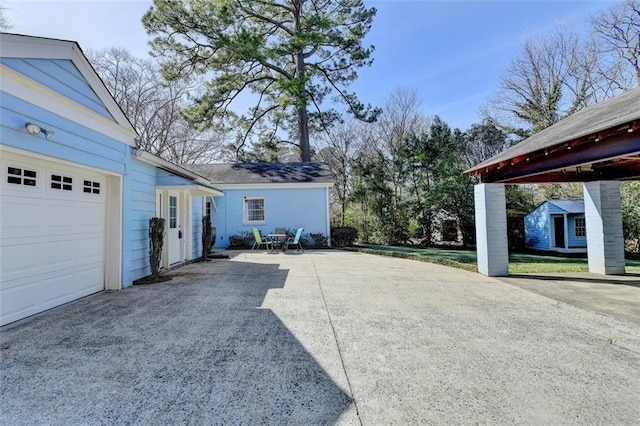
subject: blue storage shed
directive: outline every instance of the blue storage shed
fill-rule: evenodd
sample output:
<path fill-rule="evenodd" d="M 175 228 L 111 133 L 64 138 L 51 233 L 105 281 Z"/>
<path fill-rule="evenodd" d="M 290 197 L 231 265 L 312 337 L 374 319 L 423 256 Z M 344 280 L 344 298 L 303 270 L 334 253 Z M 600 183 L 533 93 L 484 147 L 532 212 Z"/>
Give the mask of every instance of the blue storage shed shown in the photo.
<path fill-rule="evenodd" d="M 587 245 L 584 200 L 566 199 L 564 200 L 547 200 L 525 216 L 525 231 L 526 247 L 538 250 L 564 252 L 586 252 Z"/>

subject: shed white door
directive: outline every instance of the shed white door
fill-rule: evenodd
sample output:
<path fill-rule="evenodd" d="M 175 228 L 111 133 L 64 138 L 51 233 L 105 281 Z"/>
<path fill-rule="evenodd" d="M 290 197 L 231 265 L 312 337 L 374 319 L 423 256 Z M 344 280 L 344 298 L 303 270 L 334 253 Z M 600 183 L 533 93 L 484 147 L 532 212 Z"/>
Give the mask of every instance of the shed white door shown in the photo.
<path fill-rule="evenodd" d="M 105 289 L 106 176 L 92 171 L 12 154 L 3 154 L 1 163 L 0 209 L 0 324 L 5 324 Z"/>

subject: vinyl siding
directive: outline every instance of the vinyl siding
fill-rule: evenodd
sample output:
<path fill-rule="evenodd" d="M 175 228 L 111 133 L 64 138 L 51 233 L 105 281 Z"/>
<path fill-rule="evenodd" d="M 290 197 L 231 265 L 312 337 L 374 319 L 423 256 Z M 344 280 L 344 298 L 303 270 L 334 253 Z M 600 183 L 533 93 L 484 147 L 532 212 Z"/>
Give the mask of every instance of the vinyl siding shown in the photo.
<path fill-rule="evenodd" d="M 131 157 L 128 166 L 129 173 L 125 176 L 124 187 L 124 195 L 123 244 L 123 286 L 127 287 L 131 285 L 133 281 L 151 274 L 149 259 L 149 241 L 148 237 L 149 219 L 156 216 L 156 187 L 157 171 L 156 167 L 142 162 Z"/>
<path fill-rule="evenodd" d="M 525 216 L 525 235 L 526 247 L 539 250 L 549 250 L 550 239 L 549 224 L 549 207 L 548 203 L 544 203 L 534 210 Z"/>
<path fill-rule="evenodd" d="M 7 58 L 1 58 L 0 63 L 18 72 L 74 101 L 99 114 L 108 119 L 113 120 L 112 116 L 88 83 L 82 76 L 71 60 L 33 59 Z"/>
<path fill-rule="evenodd" d="M 50 112 L 6 93 L 0 93 L 0 103 L 2 110 L 0 117 L 0 129 L 2 133 L 2 143 L 6 145 L 40 154 L 121 174 L 125 172 L 125 161 L 129 151 L 128 146 L 109 137 Z M 55 131 L 55 137 L 51 140 L 44 139 L 44 135 L 30 135 L 25 130 L 26 122 L 34 122 L 43 128 Z"/>
<path fill-rule="evenodd" d="M 576 237 L 575 226 L 575 221 L 576 217 L 580 217 L 584 218 L 586 216 L 583 214 L 578 214 L 574 215 L 569 215 L 567 219 L 568 225 L 568 238 L 569 248 L 582 248 L 587 247 L 587 242 L 586 237 Z"/>
<path fill-rule="evenodd" d="M 192 260 L 200 257 L 202 253 L 202 228 L 203 206 L 203 197 L 192 197 L 192 218 Z"/>
<path fill-rule="evenodd" d="M 217 231 L 216 248 L 224 248 L 229 246 L 229 237 L 243 232 L 250 233 L 255 226 L 264 234 L 272 233 L 276 227 L 284 227 L 293 231 L 300 227 L 304 227 L 304 234 L 320 233 L 328 237 L 326 192 L 326 188 L 297 188 L 295 189 L 271 189 L 225 190 L 225 197 L 219 197 L 215 199 L 218 209 L 212 213 L 213 223 Z M 243 223 L 243 197 L 265 197 L 265 223 L 256 225 Z"/>

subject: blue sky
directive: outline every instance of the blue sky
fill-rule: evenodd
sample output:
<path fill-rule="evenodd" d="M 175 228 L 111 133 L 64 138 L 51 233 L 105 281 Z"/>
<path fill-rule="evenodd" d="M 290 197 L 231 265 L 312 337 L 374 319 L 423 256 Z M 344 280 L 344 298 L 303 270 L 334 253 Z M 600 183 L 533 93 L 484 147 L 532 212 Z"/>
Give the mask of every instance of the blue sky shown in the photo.
<path fill-rule="evenodd" d="M 550 32 L 558 22 L 563 22 L 587 33 L 589 17 L 614 4 L 614 1 L 581 1 L 577 0 L 553 1 L 529 1 L 509 0 L 497 1 L 365 0 L 365 5 L 377 7 L 378 12 L 366 41 L 376 46 L 373 67 L 359 70 L 360 77 L 353 87 L 363 102 L 381 105 L 389 94 L 397 87 L 415 88 L 422 99 L 422 107 L 425 113 L 439 116 L 451 126 L 466 130 L 471 124 L 479 121 L 478 111 L 499 86 L 500 77 L 520 48 L 523 37 L 538 33 Z M 148 38 L 140 22 L 141 17 L 151 4 L 151 0 L 5 0 L 7 17 L 14 26 L 13 32 L 78 41 L 83 49 L 100 49 L 114 46 L 126 48 L 138 56 L 146 56 Z"/>

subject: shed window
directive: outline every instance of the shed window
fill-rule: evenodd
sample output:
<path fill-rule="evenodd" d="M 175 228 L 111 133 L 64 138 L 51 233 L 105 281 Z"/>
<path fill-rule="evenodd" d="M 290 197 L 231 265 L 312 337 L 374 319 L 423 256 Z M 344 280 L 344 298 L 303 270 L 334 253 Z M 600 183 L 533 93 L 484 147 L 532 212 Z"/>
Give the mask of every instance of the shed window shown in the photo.
<path fill-rule="evenodd" d="M 243 215 L 244 223 L 248 223 L 265 222 L 265 203 L 264 197 L 245 197 L 244 200 Z"/>
<path fill-rule="evenodd" d="M 586 225 L 585 218 L 583 217 L 578 217 L 576 218 L 575 219 L 575 236 L 578 237 L 585 237 L 586 235 Z"/>

